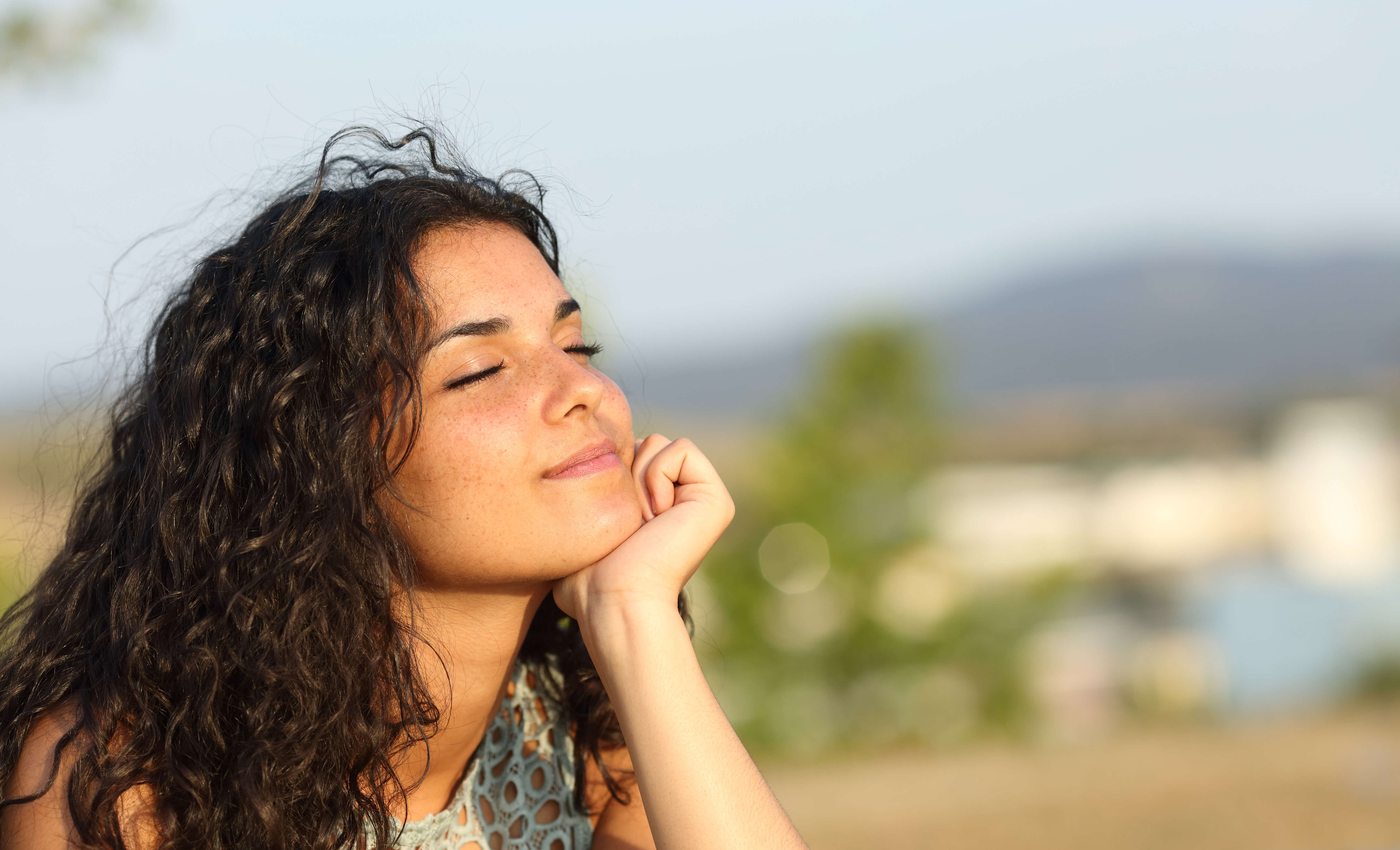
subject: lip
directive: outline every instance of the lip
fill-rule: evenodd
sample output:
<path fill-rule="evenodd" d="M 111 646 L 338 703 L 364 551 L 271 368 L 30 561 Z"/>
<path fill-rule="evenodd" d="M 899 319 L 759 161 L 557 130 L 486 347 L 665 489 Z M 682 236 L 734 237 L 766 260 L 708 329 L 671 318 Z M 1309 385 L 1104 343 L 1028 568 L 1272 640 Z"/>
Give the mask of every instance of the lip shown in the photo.
<path fill-rule="evenodd" d="M 612 441 L 606 439 L 589 446 L 562 462 L 548 469 L 542 476 L 547 479 L 553 479 L 583 477 L 614 468 L 620 468 L 621 463 L 616 446 Z"/>

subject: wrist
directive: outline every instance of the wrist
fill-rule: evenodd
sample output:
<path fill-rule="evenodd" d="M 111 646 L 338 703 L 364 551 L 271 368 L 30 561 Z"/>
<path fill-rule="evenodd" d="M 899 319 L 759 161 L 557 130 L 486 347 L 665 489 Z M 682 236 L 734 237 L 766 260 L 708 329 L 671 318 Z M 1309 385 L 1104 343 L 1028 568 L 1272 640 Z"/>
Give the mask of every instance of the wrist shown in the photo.
<path fill-rule="evenodd" d="M 590 601 L 580 612 L 579 626 L 586 645 L 597 663 L 606 659 L 628 654 L 636 649 L 673 636 L 679 630 L 688 644 L 690 638 L 678 609 L 676 598 L 662 598 L 629 594 L 610 594 Z"/>
<path fill-rule="evenodd" d="M 571 613 L 579 623 L 581 630 L 587 632 L 595 628 L 614 629 L 626 622 L 645 620 L 649 622 L 671 616 L 679 617 L 678 600 L 681 592 L 665 581 L 633 579 L 624 583 L 599 578 L 586 571 L 578 576 L 571 595 L 576 610 Z"/>

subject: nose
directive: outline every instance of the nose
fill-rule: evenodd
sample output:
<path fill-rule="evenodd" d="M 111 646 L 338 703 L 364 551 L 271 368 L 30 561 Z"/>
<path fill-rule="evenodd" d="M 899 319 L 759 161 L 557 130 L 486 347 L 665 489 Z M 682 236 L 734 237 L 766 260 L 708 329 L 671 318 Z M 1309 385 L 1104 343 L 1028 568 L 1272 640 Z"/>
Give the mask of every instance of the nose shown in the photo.
<path fill-rule="evenodd" d="M 587 415 L 596 411 L 604 395 L 605 385 L 604 379 L 576 360 L 573 355 L 551 346 L 546 355 L 550 390 L 544 405 L 544 416 L 549 421 L 560 421 L 571 416 Z"/>

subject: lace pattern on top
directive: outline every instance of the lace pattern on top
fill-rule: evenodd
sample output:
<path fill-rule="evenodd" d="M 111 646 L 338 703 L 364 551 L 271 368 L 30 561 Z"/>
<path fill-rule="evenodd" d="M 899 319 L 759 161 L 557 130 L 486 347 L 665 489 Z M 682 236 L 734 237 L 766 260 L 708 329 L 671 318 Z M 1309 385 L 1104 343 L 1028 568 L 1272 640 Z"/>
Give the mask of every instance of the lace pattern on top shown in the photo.
<path fill-rule="evenodd" d="M 394 821 L 392 826 L 403 830 L 394 846 L 400 850 L 589 850 L 593 842 L 590 818 L 573 807 L 574 771 L 574 745 L 561 707 L 539 688 L 538 675 L 555 675 L 553 670 L 536 670 L 518 661 L 499 713 L 489 727 L 468 770 L 447 809 L 426 818 L 404 824 Z"/>

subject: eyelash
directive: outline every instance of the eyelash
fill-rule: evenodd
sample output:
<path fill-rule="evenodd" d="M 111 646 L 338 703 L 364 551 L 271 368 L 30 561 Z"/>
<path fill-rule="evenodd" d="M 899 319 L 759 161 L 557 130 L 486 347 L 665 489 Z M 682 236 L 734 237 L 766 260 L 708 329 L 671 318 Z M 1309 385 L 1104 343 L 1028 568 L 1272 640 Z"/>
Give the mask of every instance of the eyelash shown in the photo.
<path fill-rule="evenodd" d="M 603 349 L 601 345 L 590 343 L 580 343 L 563 349 L 565 352 L 575 354 L 582 354 L 590 358 L 595 356 L 601 353 Z"/>
<path fill-rule="evenodd" d="M 504 361 L 494 366 L 456 379 L 445 385 L 446 389 L 450 390 L 476 383 L 490 377 L 503 369 Z M 562 349 L 567 353 L 574 354 L 581 354 L 589 358 L 596 356 L 603 350 L 601 345 L 595 344 L 581 344 Z"/>

